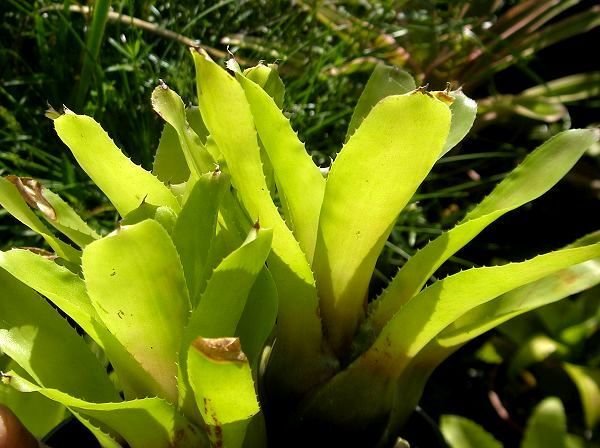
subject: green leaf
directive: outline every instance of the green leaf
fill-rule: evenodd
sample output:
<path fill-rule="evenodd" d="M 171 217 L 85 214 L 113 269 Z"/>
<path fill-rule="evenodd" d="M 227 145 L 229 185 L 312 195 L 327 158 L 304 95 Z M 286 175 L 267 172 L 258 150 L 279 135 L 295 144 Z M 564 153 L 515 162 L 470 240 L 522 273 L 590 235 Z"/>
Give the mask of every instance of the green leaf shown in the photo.
<path fill-rule="evenodd" d="M 349 124 L 345 140 L 348 140 L 377 103 L 388 96 L 395 95 L 401 95 L 410 92 L 416 88 L 414 80 L 410 74 L 393 66 L 389 66 L 382 64 L 377 64 L 374 68 L 372 73 L 361 95 L 355 108 Z"/>
<path fill-rule="evenodd" d="M 364 313 L 367 289 L 377 259 L 400 212 L 411 198 L 437 159 L 446 140 L 450 124 L 450 111 L 444 103 L 424 93 L 417 93 L 388 97 L 378 103 L 339 153 L 329 173 L 321 213 L 313 267 L 317 281 L 323 318 L 331 343 L 336 351 L 347 345 Z"/>
<path fill-rule="evenodd" d="M 438 337 L 440 344 L 448 347 L 462 344 L 515 317 L 526 312 L 554 302 L 582 291 L 600 283 L 600 259 L 596 258 L 558 271 L 537 281 L 530 283 L 500 296 L 492 301 L 477 307 L 465 314 L 450 326 Z M 595 232 L 577 241 L 568 247 L 580 247 L 598 242 L 600 238 L 600 232 Z"/>
<path fill-rule="evenodd" d="M 548 82 L 528 89 L 522 92 L 520 96 L 533 98 L 540 97 L 546 97 L 562 103 L 578 101 L 597 96 L 600 94 L 600 72 L 590 72 L 586 73 L 576 74 L 553 80 Z"/>
<path fill-rule="evenodd" d="M 178 136 L 180 148 L 183 152 L 188 167 L 194 178 L 213 170 L 215 166 L 215 162 L 202 143 L 200 139 L 190 126 L 187 121 L 184 104 L 180 97 L 163 82 L 161 85 L 155 88 L 152 94 L 152 105 L 154 110 L 169 124 L 174 128 Z"/>
<path fill-rule="evenodd" d="M 293 390 L 308 387 L 307 382 L 316 377 L 306 372 L 322 359 L 321 345 L 322 341 L 321 325 L 318 313 L 318 300 L 312 272 L 304 254 L 289 228 L 285 224 L 271 198 L 261 166 L 260 151 L 250 108 L 242 88 L 237 81 L 206 56 L 193 49 L 192 53 L 196 67 L 199 104 L 204 121 L 225 159 L 227 171 L 231 174 L 232 181 L 251 220 L 255 222 L 259 219 L 262 227 L 273 228 L 272 252 L 269 258 L 269 268 L 279 290 L 286 291 L 280 298 L 279 309 L 278 346 L 281 356 L 273 369 L 278 372 L 278 380 L 286 383 Z"/>
<path fill-rule="evenodd" d="M 187 181 L 190 176 L 190 171 L 183 151 L 179 142 L 179 138 L 175 128 L 168 123 L 165 123 L 163 129 L 156 152 L 154 160 L 152 173 L 160 180 L 166 184 L 179 184 Z"/>
<path fill-rule="evenodd" d="M 96 342 L 102 346 L 102 342 L 96 331 L 95 323 L 96 312 L 88 298 L 84 282 L 80 277 L 49 259 L 28 250 L 14 249 L 6 252 L 0 252 L 0 267 L 28 286 L 49 299 L 60 309 L 77 323 Z"/>
<path fill-rule="evenodd" d="M 2 289 L 0 296 L 0 350 L 12 359 L 38 383 L 46 387 L 56 388 L 78 397 L 97 402 L 118 400 L 119 398 L 103 366 L 90 350 L 86 343 L 76 332 L 48 303 L 29 288 L 0 268 L 0 282 Z M 71 370 L 76 365 L 78 370 L 77 375 L 73 375 Z"/>
<path fill-rule="evenodd" d="M 561 402 L 558 398 L 551 397 L 544 400 L 536 406 L 532 415 L 529 419 L 522 443 L 520 448 L 566 448 L 567 442 L 566 418 L 563 406 Z"/>
<path fill-rule="evenodd" d="M 226 257 L 214 270 L 200 299 L 190 318 L 184 333 L 181 351 L 179 383 L 180 402 L 185 409 L 189 409 L 191 397 L 187 393 L 187 350 L 194 339 L 199 336 L 210 338 L 233 336 L 244 310 L 251 289 L 263 267 L 271 247 L 272 233 L 271 229 L 259 229 L 255 227 L 251 231 L 245 243 Z"/>
<path fill-rule="evenodd" d="M 190 304 L 182 268 L 175 248 L 168 234 L 160 224 L 152 220 L 147 220 L 135 225 L 122 227 L 117 232 L 91 244 L 84 250 L 82 261 L 84 275 L 89 295 L 99 317 L 106 327 L 156 381 L 161 389 L 151 392 L 176 403 L 177 392 L 176 383 L 178 354 L 184 327 L 187 321 Z"/>
<path fill-rule="evenodd" d="M 510 263 L 506 265 L 471 269 L 451 276 L 430 286 L 401 308 L 384 328 L 374 344 L 367 353 L 364 361 L 371 363 L 382 357 L 390 356 L 397 363 L 392 366 L 390 361 L 382 361 L 397 375 L 410 358 L 417 353 L 442 330 L 468 311 L 522 285 L 532 282 L 565 268 L 600 256 L 600 242 L 585 247 L 564 249 L 542 255 L 520 263 Z"/>
<path fill-rule="evenodd" d="M 100 238 L 100 235 L 86 224 L 83 220 L 61 197 L 49 190 L 44 188 L 42 192 L 45 198 L 54 209 L 56 216 L 55 220 L 48 219 L 49 223 L 80 247 L 84 247 L 93 241 Z"/>
<path fill-rule="evenodd" d="M 136 165 L 123 154 L 97 122 L 90 117 L 68 111 L 54 121 L 55 129 L 62 141 L 68 146 L 78 163 L 94 182 L 106 195 L 122 217 L 136 208 L 144 201 L 154 205 L 165 205 L 178 212 L 180 208 L 178 201 L 168 188 L 150 173 Z"/>
<path fill-rule="evenodd" d="M 240 338 L 243 350 L 248 358 L 253 371 L 256 375 L 258 366 L 263 349 L 268 338 L 271 334 L 275 325 L 277 314 L 278 301 L 276 285 L 269 271 L 264 267 L 259 274 L 250 292 L 242 315 L 239 320 L 235 334 Z"/>
<path fill-rule="evenodd" d="M 457 145 L 467 135 L 473 124 L 477 114 L 477 103 L 465 95 L 460 91 L 446 93 L 453 99 L 450 109 L 452 116 L 450 130 L 446 142 L 442 151 L 438 157 L 441 157 Z"/>
<path fill-rule="evenodd" d="M 52 233 L 42 222 L 29 207 L 27 203 L 15 185 L 5 178 L 0 178 L 0 205 L 4 208 L 17 219 L 42 237 L 59 256 L 74 263 L 79 264 L 80 252 L 55 237 Z"/>
<path fill-rule="evenodd" d="M 10 408 L 28 430 L 36 437 L 41 438 L 66 418 L 67 415 L 64 406 L 52 401 L 37 393 L 24 394 L 7 385 L 0 383 L 0 402 Z M 19 367 L 12 360 L 6 367 L 2 368 L 3 372 L 16 369 Z"/>
<path fill-rule="evenodd" d="M 545 335 L 539 334 L 526 341 L 522 341 L 522 344 L 511 359 L 508 368 L 508 374 L 514 378 L 520 373 L 532 365 L 543 361 L 551 355 L 565 351 L 565 347 L 561 344 L 550 338 Z"/>
<path fill-rule="evenodd" d="M 249 364 L 245 355 L 242 351 L 238 338 L 205 338 L 199 337 L 193 341 L 188 353 L 189 377 L 200 411 L 205 422 L 213 426 L 217 426 L 247 419 L 259 412 L 259 407 Z"/>
<path fill-rule="evenodd" d="M 289 121 L 281 112 L 272 98 L 258 85 L 239 74 L 237 78 L 243 88 L 251 110 L 258 133 L 274 169 L 277 188 L 285 213 L 286 221 L 294 233 L 308 260 L 312 259 L 316 238 L 320 211 L 325 189 L 325 180 L 293 130 Z"/>
<path fill-rule="evenodd" d="M 39 210 L 46 221 L 81 247 L 100 237 L 97 233 L 86 224 L 72 208 L 57 195 L 46 188 L 39 182 L 36 179 L 13 176 L 6 176 L 7 180 L 14 184 L 25 201 L 34 209 Z"/>
<path fill-rule="evenodd" d="M 502 444 L 495 439 L 491 434 L 484 430 L 481 426 L 466 418 L 453 415 L 442 415 L 440 428 L 450 448 L 502 448 Z"/>
<path fill-rule="evenodd" d="M 198 179 L 182 209 L 176 222 L 173 234 L 173 241 L 181 259 L 191 301 L 193 308 L 198 302 L 200 294 L 203 290 L 213 267 L 209 262 L 211 244 L 215 238 L 217 219 L 221 198 L 227 184 L 227 176 L 219 172 L 204 174 Z"/>
<path fill-rule="evenodd" d="M 586 427 L 591 431 L 600 421 L 600 369 L 587 366 L 581 366 L 568 363 L 564 363 L 563 367 L 577 388 L 582 406 L 585 420 Z"/>
<path fill-rule="evenodd" d="M 185 110 L 187 120 L 190 126 L 199 138 L 202 143 L 208 148 L 208 143 L 207 143 L 209 136 L 208 130 L 202 118 L 199 108 L 196 106 L 188 106 Z M 211 153 L 214 159 L 218 161 L 218 157 Z"/>
<path fill-rule="evenodd" d="M 149 398 L 128 401 L 99 403 L 82 400 L 56 389 L 39 387 L 19 376 L 13 372 L 9 372 L 5 378 L 11 386 L 22 392 L 37 392 L 73 410 L 77 413 L 91 420 L 91 423 L 99 423 L 111 433 L 121 437 L 133 448 L 163 448 L 167 446 L 208 446 L 207 442 L 200 431 L 184 419 L 177 411 L 173 405 L 159 398 Z"/>
<path fill-rule="evenodd" d="M 469 212 L 461 223 L 432 241 L 416 254 L 405 264 L 373 306 L 373 310 L 368 323 L 373 326 L 376 334 L 397 310 L 414 296 L 441 264 L 454 254 L 490 224 L 504 214 L 540 196 L 547 191 L 567 173 L 589 146 L 597 140 L 597 134 L 591 130 L 572 130 L 558 134 L 536 149 L 487 196 L 482 202 Z"/>
<path fill-rule="evenodd" d="M 46 297 L 71 318 L 101 347 L 105 350 L 118 376 L 126 396 L 131 397 L 147 396 L 149 390 L 155 390 L 156 384 L 115 338 L 100 322 L 88 296 L 84 281 L 77 275 L 50 260 L 25 250 L 14 249 L 7 252 L 0 252 L 0 266 L 19 280 Z"/>
<path fill-rule="evenodd" d="M 243 312 L 250 292 L 258 275 L 262 270 L 271 247 L 272 233 L 271 229 L 258 229 L 254 228 L 244 244 L 225 258 L 213 272 L 210 278 L 197 306 L 190 317 L 183 341 L 183 346 L 188 347 L 192 340 L 198 336 L 210 338 L 233 336 Z"/>
<path fill-rule="evenodd" d="M 352 363 L 347 369 L 339 373 L 310 398 L 309 404 L 311 411 L 325 415 L 332 412 L 332 406 L 348 411 L 338 411 L 337 419 L 349 419 L 353 422 L 380 417 L 387 414 L 393 405 L 393 392 L 396 381 L 404 375 L 421 351 L 427 350 L 431 342 L 441 331 L 466 312 L 520 286 L 537 280 L 567 267 L 600 256 L 600 243 L 579 248 L 565 249 L 539 256 L 527 261 L 500 266 L 471 269 L 454 275 L 435 283 L 423 291 L 399 310 L 384 328 L 372 346 Z M 425 366 L 433 366 L 448 353 L 443 347 L 440 355 L 435 346 L 425 359 Z M 340 406 L 341 396 L 345 402 Z"/>
<path fill-rule="evenodd" d="M 283 105 L 285 91 L 285 87 L 278 73 L 278 68 L 276 64 L 271 64 L 265 65 L 260 62 L 257 66 L 244 70 L 243 76 L 257 84 L 273 99 L 277 107 L 281 109 Z"/>

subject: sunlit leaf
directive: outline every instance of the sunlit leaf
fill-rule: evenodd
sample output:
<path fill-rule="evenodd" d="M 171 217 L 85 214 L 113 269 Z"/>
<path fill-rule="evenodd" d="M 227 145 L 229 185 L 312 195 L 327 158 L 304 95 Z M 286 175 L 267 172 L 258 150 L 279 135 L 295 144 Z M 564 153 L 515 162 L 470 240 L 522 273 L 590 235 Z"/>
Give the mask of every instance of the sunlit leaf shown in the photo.
<path fill-rule="evenodd" d="M 512 172 L 479 204 L 467 214 L 463 221 L 431 242 L 418 252 L 405 264 L 373 306 L 373 312 L 370 318 L 370 324 L 378 331 L 398 309 L 415 295 L 439 266 L 489 225 L 504 214 L 538 197 L 547 191 L 566 174 L 591 144 L 598 139 L 597 133 L 591 130 L 571 130 L 559 134 L 536 149 Z"/>
<path fill-rule="evenodd" d="M 182 268 L 175 247 L 164 228 L 154 220 L 147 220 L 132 226 L 125 226 L 116 232 L 87 246 L 82 257 L 83 271 L 89 295 L 99 317 L 106 327 L 156 381 L 161 388 L 151 392 L 172 402 L 176 401 L 177 393 L 176 389 L 177 361 L 184 326 L 187 321 L 190 304 Z"/>
<path fill-rule="evenodd" d="M 48 303 L 29 288 L 0 268 L 0 283 L 2 287 L 0 298 L 0 350 L 12 359 L 38 383 L 46 387 L 56 388 L 77 397 L 93 401 L 117 401 L 119 398 L 103 366 L 90 350 L 86 343 L 76 332 Z M 78 366 L 78 375 L 71 374 L 72 366 Z"/>
<path fill-rule="evenodd" d="M 166 186 L 150 173 L 136 165 L 123 154 L 97 122 L 88 116 L 80 115 L 68 111 L 54 121 L 54 126 L 59 137 L 70 149 L 78 163 L 94 182 L 106 195 L 122 217 L 136 208 L 144 201 L 154 205 L 166 205 L 175 211 L 179 211 L 180 205 L 175 197 Z"/>
<path fill-rule="evenodd" d="M 5 378 L 5 382 L 21 392 L 37 392 L 48 398 L 64 405 L 81 415 L 99 423 L 110 432 L 121 437 L 133 448 L 163 448 L 167 446 L 207 446 L 207 442 L 198 428 L 194 427 L 179 414 L 174 406 L 159 398 L 149 398 L 127 401 L 99 403 L 82 400 L 56 389 L 39 387 L 14 373 L 10 371 Z M 176 441 L 179 445 L 174 445 Z"/>
<path fill-rule="evenodd" d="M 325 180 L 293 130 L 289 121 L 281 112 L 272 98 L 256 84 L 242 76 L 238 76 L 238 80 L 243 88 L 252 112 L 258 133 L 274 169 L 277 188 L 285 213 L 286 221 L 294 233 L 308 259 L 311 260 L 315 244 L 319 217 L 325 186 Z"/>
<path fill-rule="evenodd" d="M 332 345 L 338 350 L 349 341 L 364 312 L 367 289 L 376 261 L 398 215 L 411 198 L 439 156 L 448 134 L 451 116 L 448 105 L 424 93 L 417 93 L 388 97 L 377 104 L 339 153 L 329 173 L 321 212 L 313 266 L 318 287 L 323 318 Z"/>
<path fill-rule="evenodd" d="M 5 209 L 13 216 L 32 230 L 40 235 L 57 254 L 59 256 L 74 263 L 79 264 L 80 253 L 76 250 L 53 235 L 51 231 L 47 228 L 31 209 L 14 184 L 4 178 L 0 178 L 0 205 Z"/>
<path fill-rule="evenodd" d="M 374 69 L 358 101 L 349 124 L 346 136 L 346 142 L 378 102 L 387 96 L 396 95 L 401 95 L 410 92 L 416 88 L 415 82 L 412 76 L 408 73 L 393 66 L 389 66 L 382 64 L 377 64 Z"/>

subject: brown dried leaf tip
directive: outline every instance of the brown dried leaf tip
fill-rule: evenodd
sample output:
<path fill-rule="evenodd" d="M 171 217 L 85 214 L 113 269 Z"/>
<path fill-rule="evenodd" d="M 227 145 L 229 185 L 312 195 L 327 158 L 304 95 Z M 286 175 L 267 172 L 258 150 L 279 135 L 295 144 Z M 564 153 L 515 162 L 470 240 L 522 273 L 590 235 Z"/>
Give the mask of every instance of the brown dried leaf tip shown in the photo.
<path fill-rule="evenodd" d="M 412 92 L 410 93 L 413 94 L 418 94 L 418 93 L 426 95 L 431 97 L 433 95 L 428 91 L 429 85 L 430 84 L 425 84 L 425 85 L 418 87 Z"/>
<path fill-rule="evenodd" d="M 61 116 L 61 113 L 55 109 L 54 110 L 53 106 L 48 103 L 47 104 L 47 108 L 45 112 L 45 116 L 50 119 L 53 120 L 54 120 Z"/>
<path fill-rule="evenodd" d="M 247 362 L 247 357 L 242 351 L 239 338 L 234 337 L 214 338 L 206 338 L 198 337 L 192 342 L 192 346 L 209 358 L 218 362 Z"/>
<path fill-rule="evenodd" d="M 57 219 L 56 211 L 43 195 L 43 187 L 41 183 L 34 179 L 10 175 L 5 178 L 15 185 L 20 194 L 29 206 L 40 211 L 49 219 L 53 221 Z"/>

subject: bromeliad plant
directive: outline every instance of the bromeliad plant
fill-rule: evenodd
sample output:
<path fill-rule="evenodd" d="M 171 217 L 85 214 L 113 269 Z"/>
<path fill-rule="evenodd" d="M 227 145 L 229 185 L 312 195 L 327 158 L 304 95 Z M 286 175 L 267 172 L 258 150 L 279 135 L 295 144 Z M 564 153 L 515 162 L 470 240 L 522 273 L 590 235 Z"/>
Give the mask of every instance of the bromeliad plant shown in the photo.
<path fill-rule="evenodd" d="M 427 92 L 404 73 L 378 66 L 360 99 L 350 125 L 346 142 L 326 176 L 311 160 L 281 110 L 284 88 L 274 67 L 261 65 L 242 72 L 234 61 L 227 63 L 234 76 L 194 49 L 199 107 L 186 110 L 182 101 L 164 82 L 152 92 L 153 107 L 166 123 L 151 174 L 128 160 L 93 119 L 67 111 L 54 118 L 55 130 L 90 177 L 107 196 L 122 218 L 116 231 L 102 237 L 84 223 L 62 199 L 33 180 L 11 177 L 0 180 L 0 202 L 8 211 L 45 239 L 55 254 L 16 249 L 0 253 L 0 348 L 20 368 L 4 373 L 4 381 L 21 392 L 37 392 L 64 405 L 108 447 L 226 446 L 323 446 L 383 446 L 392 442 L 419 400 L 424 383 L 434 367 L 460 345 L 500 323 L 543 303 L 514 300 L 504 294 L 600 256 L 600 243 L 591 241 L 518 263 L 466 270 L 420 290 L 441 264 L 500 216 L 541 195 L 559 180 L 598 137 L 592 129 L 562 132 L 536 150 L 457 226 L 431 242 L 404 265 L 386 289 L 368 305 L 368 286 L 379 254 L 396 219 L 437 160 L 464 137 L 473 123 L 476 105 L 460 92 Z M 50 224 L 79 247 L 75 248 L 53 235 L 27 204 L 38 210 Z M 39 295 L 48 299 L 85 332 L 88 343 Z"/>

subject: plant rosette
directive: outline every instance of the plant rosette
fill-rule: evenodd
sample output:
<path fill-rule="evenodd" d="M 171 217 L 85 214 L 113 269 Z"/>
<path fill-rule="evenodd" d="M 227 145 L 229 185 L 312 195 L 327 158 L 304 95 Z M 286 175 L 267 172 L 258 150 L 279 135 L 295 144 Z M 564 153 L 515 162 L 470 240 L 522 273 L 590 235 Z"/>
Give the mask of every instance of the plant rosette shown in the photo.
<path fill-rule="evenodd" d="M 166 123 L 151 173 L 132 163 L 93 119 L 65 109 L 63 114 L 53 116 L 56 132 L 88 175 L 113 204 L 121 219 L 114 232 L 102 236 L 86 224 L 64 200 L 34 180 L 10 176 L 0 180 L 0 205 L 45 240 L 52 252 L 13 249 L 0 253 L 0 349 L 11 361 L 3 376 L 8 389 L 20 398 L 31 394 L 61 405 L 93 433 L 103 447 L 197 447 L 322 446 L 388 446 L 417 406 L 425 381 L 436 365 L 464 343 L 500 323 L 557 298 L 538 295 L 526 301 L 512 299 L 511 291 L 569 271 L 600 257 L 600 246 L 595 237 L 526 261 L 465 270 L 422 289 L 435 270 L 494 220 L 548 191 L 598 138 L 595 130 L 571 130 L 560 133 L 535 150 L 456 226 L 429 243 L 404 265 L 381 294 L 368 302 L 368 288 L 379 254 L 395 222 L 437 160 L 464 138 L 474 121 L 477 105 L 459 91 L 430 92 L 417 86 L 407 73 L 378 65 L 356 107 L 345 143 L 326 175 L 312 161 L 281 109 L 285 89 L 274 66 L 259 65 L 242 72 L 235 61 L 228 61 L 229 73 L 200 51 L 192 50 L 197 76 L 198 108 L 185 108 L 182 99 L 163 82 L 152 93 L 153 108 Z M 84 338 L 66 321 L 65 315 L 79 327 Z M 593 275 L 582 269 L 572 275 Z"/>

